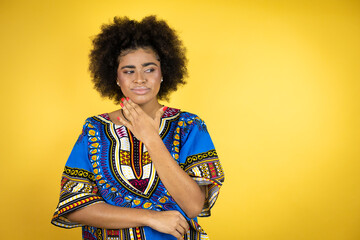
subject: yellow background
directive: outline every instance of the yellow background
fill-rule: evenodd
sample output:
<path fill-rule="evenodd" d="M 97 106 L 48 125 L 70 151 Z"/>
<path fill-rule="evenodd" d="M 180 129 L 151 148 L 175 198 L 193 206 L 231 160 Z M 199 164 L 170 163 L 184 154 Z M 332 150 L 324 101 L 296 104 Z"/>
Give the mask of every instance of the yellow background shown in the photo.
<path fill-rule="evenodd" d="M 62 169 L 84 121 L 89 116 L 111 111 L 117 108 L 111 101 L 102 99 L 93 89 L 87 69 L 90 37 L 98 33 L 101 23 L 107 23 L 116 15 L 138 19 L 154 13 L 165 20 L 178 31 L 188 50 L 190 76 L 186 85 L 173 95 L 168 105 L 196 113 L 206 121 L 226 173 L 226 181 L 211 217 L 200 221 L 212 240 L 233 239 L 256 240 L 351 240 L 360 239 L 360 96 L 360 1 L 303 1 L 228 1 L 224 0 L 174 1 L 97 1 L 1 0 L 0 4 L 1 134 L 1 158 L 0 239 L 80 239 L 80 229 L 66 230 L 51 226 L 50 220 L 57 203 Z"/>

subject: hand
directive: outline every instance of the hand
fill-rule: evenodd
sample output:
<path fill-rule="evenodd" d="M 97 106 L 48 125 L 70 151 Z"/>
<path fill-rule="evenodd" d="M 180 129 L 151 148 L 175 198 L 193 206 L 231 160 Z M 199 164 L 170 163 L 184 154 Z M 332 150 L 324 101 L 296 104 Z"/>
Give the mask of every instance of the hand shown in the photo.
<path fill-rule="evenodd" d="M 122 109 L 124 116 L 122 117 L 118 117 L 119 122 L 127 127 L 135 136 L 135 137 L 141 141 L 146 145 L 148 141 L 157 136 L 159 136 L 159 128 L 161 116 L 163 115 L 164 111 L 163 106 L 156 112 L 154 120 L 146 113 L 137 104 L 133 102 L 128 98 L 126 100 L 122 98 Z"/>
<path fill-rule="evenodd" d="M 152 214 L 151 218 L 149 220 L 148 226 L 160 232 L 170 234 L 177 238 L 179 240 L 184 238 L 182 237 L 186 234 L 190 227 L 183 215 L 179 212 L 177 211 L 160 211 L 162 212 L 153 211 Z"/>

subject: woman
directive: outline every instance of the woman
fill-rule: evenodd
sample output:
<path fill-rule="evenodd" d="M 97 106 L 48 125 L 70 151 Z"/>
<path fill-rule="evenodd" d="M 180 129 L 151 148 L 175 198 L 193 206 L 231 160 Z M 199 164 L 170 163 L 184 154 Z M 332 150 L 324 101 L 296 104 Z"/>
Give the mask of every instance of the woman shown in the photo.
<path fill-rule="evenodd" d="M 173 108 L 164 107 L 157 100 L 166 99 L 170 92 L 176 90 L 178 85 L 185 83 L 183 79 L 187 74 L 185 51 L 175 32 L 164 22 L 150 16 L 139 22 L 125 18 L 114 18 L 114 22 L 103 26 L 100 34 L 95 37 L 90 57 L 90 70 L 96 89 L 105 97 L 112 99 L 122 107 L 118 110 L 88 118 L 66 164 L 62 177 L 60 200 L 52 221 L 54 225 L 66 228 L 82 226 L 84 239 L 207 239 L 207 235 L 197 223 L 196 216 L 209 216 L 211 208 L 215 202 L 224 178 L 222 169 L 212 142 L 203 121 L 196 115 Z"/>

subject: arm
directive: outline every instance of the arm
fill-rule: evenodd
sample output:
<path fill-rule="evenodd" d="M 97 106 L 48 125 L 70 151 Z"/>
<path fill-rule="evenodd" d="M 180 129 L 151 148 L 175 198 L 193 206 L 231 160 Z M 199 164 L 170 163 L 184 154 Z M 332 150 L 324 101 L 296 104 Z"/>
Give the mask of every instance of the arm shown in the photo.
<path fill-rule="evenodd" d="M 114 229 L 130 228 L 135 227 L 147 226 L 164 233 L 170 234 L 179 239 L 189 230 L 189 226 L 185 219 L 179 211 L 165 211 L 159 212 L 151 210 L 119 207 L 100 202 L 100 203 L 93 204 L 70 213 L 66 216 L 70 221 L 101 228 Z"/>
<path fill-rule="evenodd" d="M 150 155 L 158 174 L 166 188 L 174 199 L 184 211 L 189 218 L 194 218 L 200 213 L 203 207 L 205 199 L 205 187 L 200 187 L 174 160 L 168 151 L 161 139 L 158 132 L 158 128 L 163 111 L 163 109 L 158 110 L 154 120 L 149 116 L 136 104 L 130 100 L 124 101 L 124 105 L 123 109 L 126 117 L 129 121 L 121 118 L 118 118 L 121 124 L 125 125 L 138 139 L 144 143 Z"/>
<path fill-rule="evenodd" d="M 184 211 L 189 218 L 194 218 L 199 215 L 204 205 L 205 197 L 205 186 L 199 186 L 177 163 L 172 157 L 158 134 L 152 138 L 145 144 L 149 153 L 154 164 L 158 174 L 164 184 L 174 199 Z"/>

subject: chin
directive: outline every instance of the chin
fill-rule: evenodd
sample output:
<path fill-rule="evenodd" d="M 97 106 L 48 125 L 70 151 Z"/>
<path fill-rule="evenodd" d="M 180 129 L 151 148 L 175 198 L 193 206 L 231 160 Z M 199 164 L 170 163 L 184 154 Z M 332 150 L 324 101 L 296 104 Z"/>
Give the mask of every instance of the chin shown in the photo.
<path fill-rule="evenodd" d="M 153 99 L 146 96 L 131 96 L 133 97 L 129 97 L 133 102 L 139 105 L 141 105 L 151 102 Z"/>

